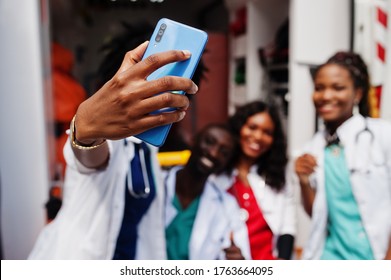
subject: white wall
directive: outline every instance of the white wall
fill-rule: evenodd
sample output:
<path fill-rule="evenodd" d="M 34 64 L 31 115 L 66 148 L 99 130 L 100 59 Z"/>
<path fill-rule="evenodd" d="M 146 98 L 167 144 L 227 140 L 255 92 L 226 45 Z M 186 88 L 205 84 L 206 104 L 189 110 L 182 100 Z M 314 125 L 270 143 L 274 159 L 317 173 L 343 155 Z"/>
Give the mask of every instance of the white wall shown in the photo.
<path fill-rule="evenodd" d="M 47 9 L 41 9 L 40 4 L 47 2 L 36 0 L 0 0 L 0 7 L 0 121 L 0 171 L 1 203 L 1 231 L 3 255 L 3 259 L 25 259 L 30 251 L 37 236 L 45 221 L 44 204 L 49 186 L 47 143 L 45 119 L 46 110 L 45 103 L 45 88 L 44 77 L 49 72 L 43 72 L 43 69 L 49 69 L 43 65 L 43 50 L 47 51 L 47 43 L 44 50 L 43 42 L 47 41 L 47 33 L 41 23 L 47 23 Z"/>
<path fill-rule="evenodd" d="M 290 117 L 289 124 L 289 142 L 290 150 L 293 151 L 298 148 L 312 136 L 315 126 L 315 113 L 310 96 L 312 93 L 312 83 L 309 73 L 309 66 L 318 64 L 327 61 L 325 60 L 339 50 L 348 50 L 350 41 L 350 0 L 292 0 L 290 14 L 291 23 L 290 30 L 290 75 L 292 75 L 290 81 L 290 94 L 291 100 L 289 110 Z"/>

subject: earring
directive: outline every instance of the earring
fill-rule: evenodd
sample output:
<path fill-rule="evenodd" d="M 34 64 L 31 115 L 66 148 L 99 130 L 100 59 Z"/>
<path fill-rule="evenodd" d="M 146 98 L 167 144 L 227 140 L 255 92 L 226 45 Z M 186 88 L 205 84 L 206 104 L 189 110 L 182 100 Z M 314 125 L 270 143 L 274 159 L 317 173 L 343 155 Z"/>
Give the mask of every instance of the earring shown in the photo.
<path fill-rule="evenodd" d="M 360 114 L 359 109 L 358 103 L 356 100 L 353 107 L 353 115 L 357 115 Z"/>

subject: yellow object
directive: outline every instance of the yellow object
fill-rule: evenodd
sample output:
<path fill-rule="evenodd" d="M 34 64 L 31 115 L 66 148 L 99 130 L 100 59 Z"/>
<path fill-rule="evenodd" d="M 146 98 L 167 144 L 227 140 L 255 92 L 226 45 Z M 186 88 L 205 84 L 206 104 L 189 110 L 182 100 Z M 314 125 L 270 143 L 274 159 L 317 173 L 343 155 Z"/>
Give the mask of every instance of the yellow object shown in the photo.
<path fill-rule="evenodd" d="M 190 150 L 183 150 L 183 151 L 163 152 L 159 152 L 157 156 L 159 162 L 162 167 L 166 167 L 178 165 L 185 165 L 187 162 L 189 158 L 191 153 Z"/>
<path fill-rule="evenodd" d="M 370 116 L 374 118 L 379 118 L 380 116 L 379 107 L 380 109 L 380 101 L 376 93 L 376 89 L 375 87 L 371 87 L 369 92 L 368 99 L 369 106 Z"/>

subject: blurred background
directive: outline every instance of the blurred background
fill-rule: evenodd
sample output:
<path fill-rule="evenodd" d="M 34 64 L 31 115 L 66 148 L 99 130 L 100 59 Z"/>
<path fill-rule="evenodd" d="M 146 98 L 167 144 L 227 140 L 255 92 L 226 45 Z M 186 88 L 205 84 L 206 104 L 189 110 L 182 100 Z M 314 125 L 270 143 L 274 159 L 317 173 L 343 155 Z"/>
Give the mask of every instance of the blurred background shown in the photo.
<path fill-rule="evenodd" d="M 389 23 L 391 0 L 134 0 L 0 0 L 0 181 L 1 259 L 26 259 L 40 230 L 52 217 L 48 213 L 60 207 L 61 190 L 64 170 L 61 147 L 66 139 L 65 131 L 78 105 L 95 92 L 99 84 L 100 66 L 105 57 L 103 46 L 110 44 L 130 26 L 146 22 L 152 26 L 163 16 L 205 30 L 210 36 L 203 59 L 205 70 L 199 82 L 200 91 L 191 101 L 190 111 L 178 128 L 185 144 L 189 144 L 195 132 L 210 122 L 225 121 L 238 105 L 260 99 L 273 101 L 279 105 L 284 118 L 290 156 L 305 142 L 310 139 L 318 125 L 311 98 L 312 90 L 311 69 L 339 50 L 353 50 L 361 54 L 369 66 L 373 85 L 371 97 L 371 115 L 391 120 L 391 33 Z M 296 257 L 299 258 L 301 248 L 306 237 L 308 220 L 300 207 L 299 234 L 296 243 Z M 70 87 L 60 84 L 65 75 Z"/>

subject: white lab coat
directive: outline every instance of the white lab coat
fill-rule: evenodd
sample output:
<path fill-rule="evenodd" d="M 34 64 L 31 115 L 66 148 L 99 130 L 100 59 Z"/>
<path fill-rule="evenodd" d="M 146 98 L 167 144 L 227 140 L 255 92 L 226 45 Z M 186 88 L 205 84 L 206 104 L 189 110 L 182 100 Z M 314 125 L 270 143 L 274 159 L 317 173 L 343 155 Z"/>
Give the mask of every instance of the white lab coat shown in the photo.
<path fill-rule="evenodd" d="M 117 237 L 121 227 L 124 210 L 125 180 L 129 167 L 129 163 L 134 155 L 134 146 L 131 142 L 140 142 L 135 138 L 131 137 L 126 140 L 128 144 L 124 145 L 124 140 L 108 141 L 110 152 L 108 168 L 99 171 L 83 167 L 74 156 L 69 141 L 65 144 L 64 153 L 68 165 L 65 182 L 63 204 L 56 218 L 43 229 L 29 257 L 31 259 L 112 259 L 114 253 Z M 138 235 L 136 255 L 136 259 L 166 259 L 166 252 L 163 220 L 162 216 L 163 202 L 163 180 L 156 157 L 156 148 L 150 147 L 155 150 L 151 153 L 156 185 L 156 197 L 147 212 L 142 219 L 138 227 Z"/>
<path fill-rule="evenodd" d="M 287 184 L 281 191 L 277 191 L 266 184 L 264 179 L 257 172 L 257 166 L 255 165 L 250 168 L 247 178 L 256 200 L 266 221 L 273 233 L 273 254 L 276 258 L 278 256 L 277 243 L 279 237 L 286 234 L 294 236 L 296 235 L 297 221 L 296 209 L 293 189 L 292 186 Z M 231 180 L 232 181 L 231 185 L 225 184 L 220 185 L 231 187 L 233 183 L 233 178 L 235 178 L 237 174 L 237 169 L 233 173 Z"/>
<path fill-rule="evenodd" d="M 369 132 L 362 132 L 365 128 L 365 118 L 360 115 L 355 115 L 337 129 L 337 133 L 344 148 L 348 170 L 356 169 L 360 171 L 351 172 L 351 183 L 354 196 L 357 201 L 363 224 L 369 239 L 375 259 L 384 259 L 391 235 L 391 146 L 390 142 L 391 136 L 391 124 L 383 120 L 367 118 L 368 129 L 374 134 L 372 140 Z M 327 230 L 327 213 L 328 213 L 324 182 L 324 150 L 326 143 L 324 130 L 314 134 L 313 140 L 306 146 L 304 152 L 312 154 L 316 157 L 318 165 L 314 174 L 310 176 L 311 185 L 317 191 L 313 206 L 309 239 L 304 250 L 303 259 L 319 259 L 323 251 Z M 370 173 L 366 172 L 369 168 Z"/>
<path fill-rule="evenodd" d="M 215 176 L 210 176 L 205 184 L 205 188 L 201 196 L 190 239 L 189 250 L 189 259 L 196 260 L 226 259 L 223 249 L 230 246 L 230 233 L 233 232 L 234 240 L 235 244 L 240 248 L 243 256 L 247 259 L 251 259 L 247 229 L 245 223 L 240 220 L 239 215 L 239 207 L 234 198 L 229 194 L 216 187 Z M 176 173 L 181 167 L 175 167 L 169 171 L 165 181 L 166 191 L 165 208 L 166 206 L 165 217 L 165 225 L 168 226 L 175 217 L 178 212 L 172 203 L 175 193 Z"/>

